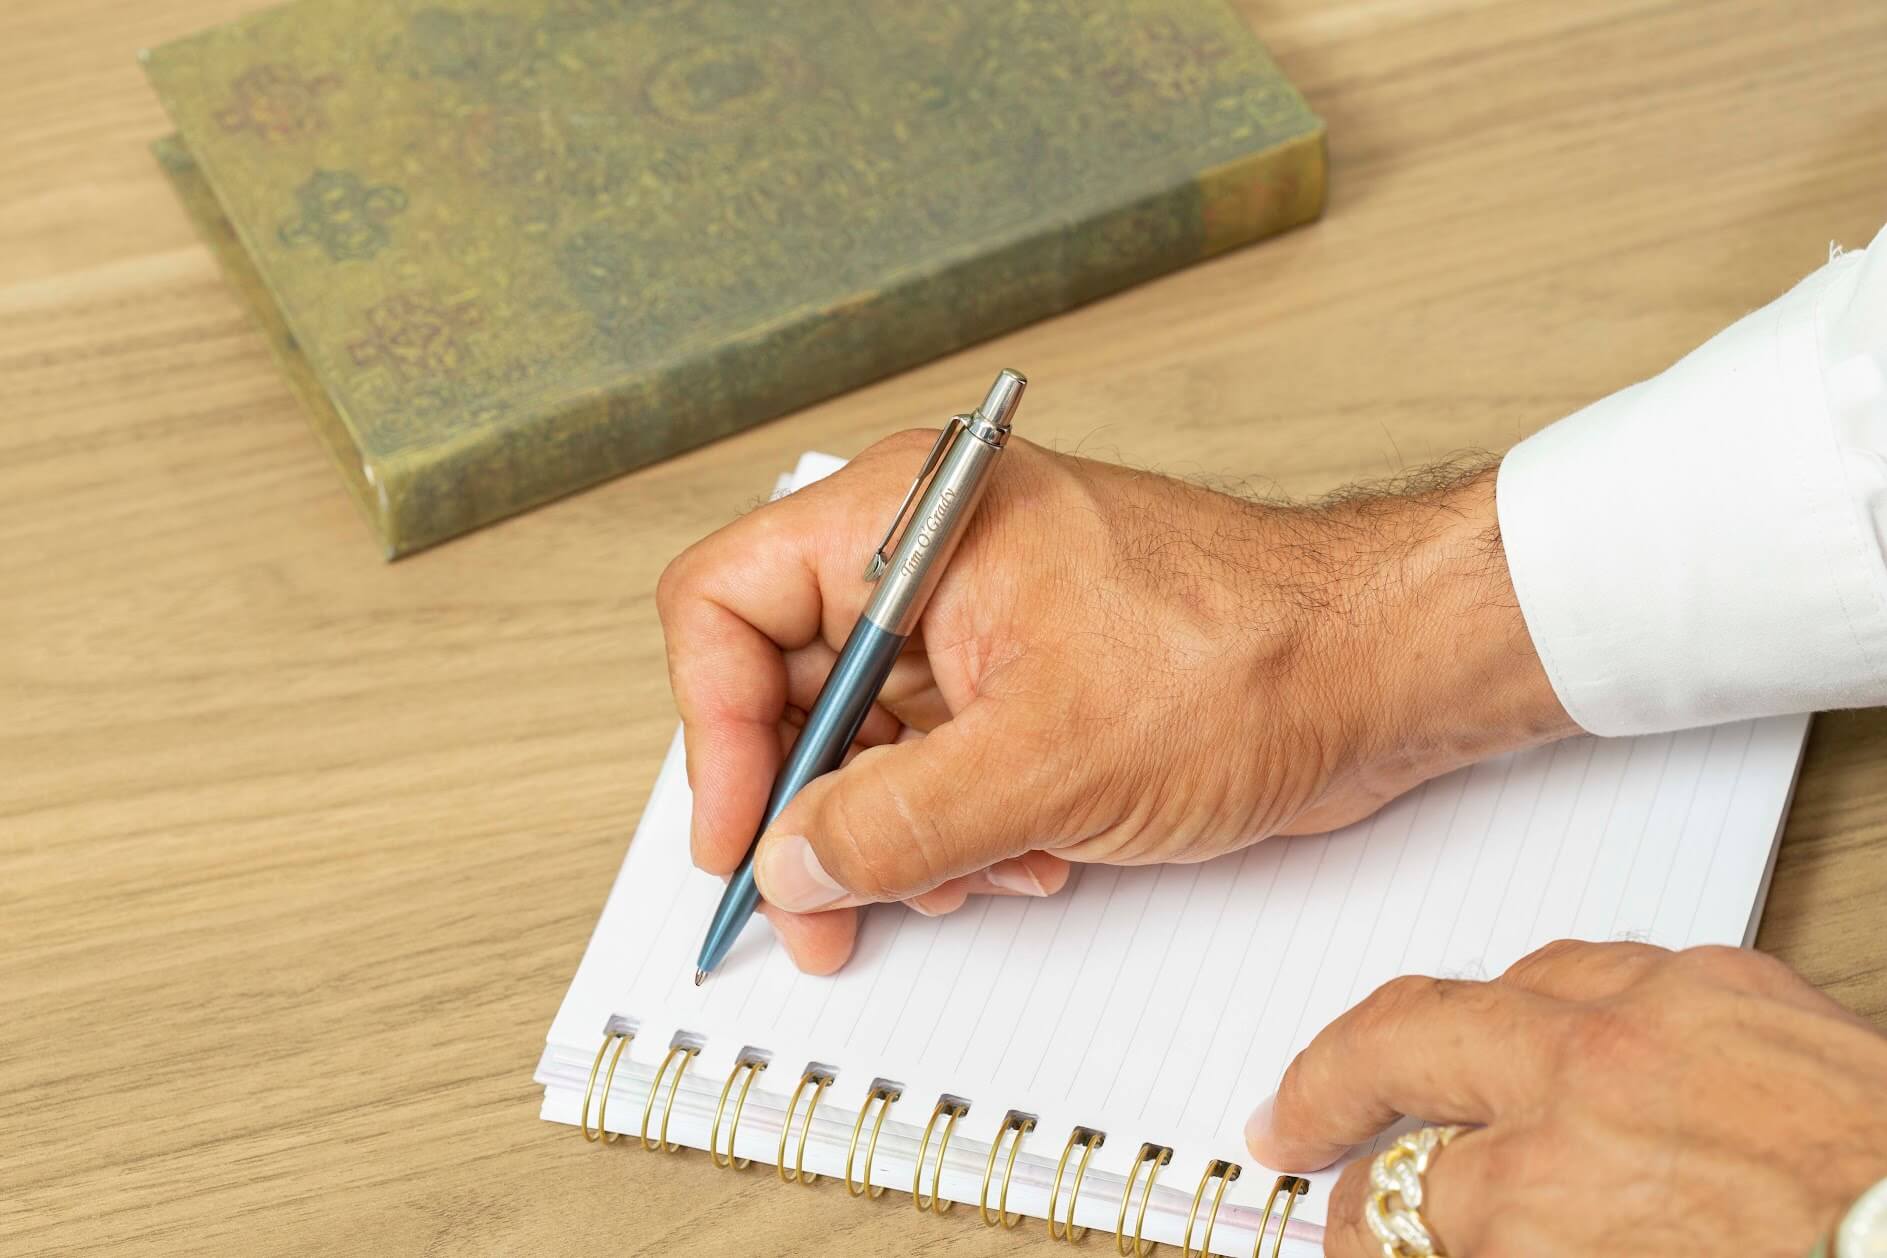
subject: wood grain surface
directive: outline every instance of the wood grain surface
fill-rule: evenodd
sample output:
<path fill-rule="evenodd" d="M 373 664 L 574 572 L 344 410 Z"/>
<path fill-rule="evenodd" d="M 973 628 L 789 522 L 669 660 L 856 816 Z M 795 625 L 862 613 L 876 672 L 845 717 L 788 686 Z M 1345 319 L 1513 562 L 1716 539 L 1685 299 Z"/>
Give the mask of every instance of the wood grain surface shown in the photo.
<path fill-rule="evenodd" d="M 919 1221 L 896 1193 L 876 1203 L 622 1146 L 603 1151 L 537 1119 L 531 1068 L 628 839 L 674 722 L 650 591 L 667 556 L 753 502 L 802 449 L 853 453 L 880 434 L 960 409 L 1004 363 L 1031 374 L 1030 438 L 1170 470 L 1307 493 L 1518 437 L 1663 365 L 1820 263 L 1831 239 L 1858 246 L 1887 218 L 1887 7 L 1873 0 L 1696 3 L 1626 0 L 1251 0 L 1239 6 L 1329 123 L 1334 183 L 1325 221 L 788 418 L 393 566 L 385 566 L 267 354 L 144 148 L 167 127 L 134 62 L 136 49 L 236 15 L 252 0 L 11 0 L 0 8 L 0 1056 L 0 1251 L 9 1253 L 1047 1253 L 1040 1229 L 987 1232 L 969 1211 Z M 1817 721 L 1761 941 L 1854 1008 L 1887 1026 L 1887 714 Z"/>

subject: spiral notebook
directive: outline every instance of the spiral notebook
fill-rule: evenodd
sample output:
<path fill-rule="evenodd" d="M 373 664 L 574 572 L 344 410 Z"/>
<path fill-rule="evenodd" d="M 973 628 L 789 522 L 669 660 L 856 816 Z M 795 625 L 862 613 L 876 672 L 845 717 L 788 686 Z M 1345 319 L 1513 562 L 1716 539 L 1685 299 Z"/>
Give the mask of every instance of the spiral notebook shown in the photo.
<path fill-rule="evenodd" d="M 707 1150 L 717 1165 L 802 1183 L 830 1177 L 833 1198 L 881 1193 L 938 1214 L 957 1202 L 990 1225 L 1032 1223 L 1065 1240 L 1090 1228 L 1127 1253 L 1161 1242 L 1229 1255 L 1317 1254 L 1332 1170 L 1300 1179 L 1257 1166 L 1242 1144 L 1242 1122 L 1316 1030 L 1383 981 L 1402 973 L 1487 977 L 1555 937 L 1638 938 L 1672 946 L 1749 941 L 1759 914 L 1808 724 L 1799 716 L 1637 739 L 1580 739 L 1493 760 L 1429 783 L 1357 825 L 1328 836 L 1270 841 L 1208 863 L 1137 868 L 1083 867 L 1054 898 L 985 898 L 939 919 L 887 905 L 867 912 L 854 958 L 837 977 L 799 975 L 759 917 L 709 984 L 693 985 L 694 954 L 722 884 L 688 864 L 689 794 L 677 735 L 538 1066 L 544 1117 L 625 1149 Z M 836 469 L 837 460 L 808 454 L 788 483 L 800 485 Z"/>

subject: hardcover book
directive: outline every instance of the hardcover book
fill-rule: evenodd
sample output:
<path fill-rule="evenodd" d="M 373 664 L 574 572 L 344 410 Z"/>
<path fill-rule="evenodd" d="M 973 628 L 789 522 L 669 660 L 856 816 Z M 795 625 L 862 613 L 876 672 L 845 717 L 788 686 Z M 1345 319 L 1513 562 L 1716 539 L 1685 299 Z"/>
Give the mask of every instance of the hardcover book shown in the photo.
<path fill-rule="evenodd" d="M 145 66 L 179 133 L 156 146 L 165 170 L 257 317 L 390 558 L 1316 216 L 1324 198 L 1323 126 L 1222 0 L 849 0 L 811 5 L 772 0 L 301 0 L 150 51 Z"/>

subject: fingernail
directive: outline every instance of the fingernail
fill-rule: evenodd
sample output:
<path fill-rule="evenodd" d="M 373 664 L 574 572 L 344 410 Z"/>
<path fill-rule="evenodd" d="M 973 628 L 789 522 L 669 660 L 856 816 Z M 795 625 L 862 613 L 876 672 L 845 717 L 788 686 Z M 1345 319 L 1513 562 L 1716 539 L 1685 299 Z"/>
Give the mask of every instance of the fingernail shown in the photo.
<path fill-rule="evenodd" d="M 763 845 L 758 875 L 766 898 L 779 907 L 794 912 L 811 912 L 833 907 L 848 896 L 847 891 L 824 870 L 809 842 L 802 836 L 784 836 Z"/>
<path fill-rule="evenodd" d="M 1042 897 L 1048 894 L 1046 889 L 1030 870 L 1026 863 L 1018 860 L 999 863 L 985 870 L 985 877 L 991 885 L 1018 895 Z"/>
<path fill-rule="evenodd" d="M 1245 1139 L 1248 1149 L 1257 1155 L 1261 1147 L 1268 1146 L 1275 1095 L 1268 1096 L 1255 1107 L 1248 1118 L 1244 1130 Z"/>
<path fill-rule="evenodd" d="M 921 901 L 914 899 L 906 902 L 909 907 L 920 914 L 929 917 L 941 916 L 940 911 L 925 906 Z"/>

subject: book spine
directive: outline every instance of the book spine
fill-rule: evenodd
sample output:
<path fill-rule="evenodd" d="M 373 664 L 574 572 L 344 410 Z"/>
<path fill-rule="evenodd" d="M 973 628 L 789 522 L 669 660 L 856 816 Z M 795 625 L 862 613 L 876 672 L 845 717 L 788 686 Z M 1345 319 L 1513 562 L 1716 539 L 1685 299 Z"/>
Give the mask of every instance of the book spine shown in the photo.
<path fill-rule="evenodd" d="M 1325 200 L 1327 180 L 1326 133 L 1320 125 L 1314 130 L 1271 149 L 1208 170 L 1199 176 L 1203 240 L 1202 260 L 1313 220 L 1321 214 Z"/>
<path fill-rule="evenodd" d="M 281 312 L 201 171 L 179 137 L 172 134 L 153 143 L 152 150 L 199 233 L 206 242 L 232 288 L 264 336 L 316 434 L 336 464 L 350 492 L 390 558 L 397 554 L 387 495 L 376 464 L 367 458 L 281 316 Z"/>
<path fill-rule="evenodd" d="M 1321 128 L 1169 186 L 1036 225 L 998 242 L 824 307 L 802 310 L 731 339 L 651 367 L 605 391 L 582 395 L 510 421 L 479 426 L 451 444 L 409 451 L 368 470 L 390 555 L 404 554 L 558 497 L 1314 218 L 1322 209 L 1325 183 L 1324 133 Z"/>

